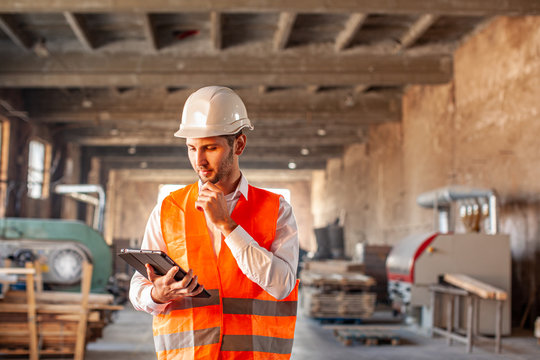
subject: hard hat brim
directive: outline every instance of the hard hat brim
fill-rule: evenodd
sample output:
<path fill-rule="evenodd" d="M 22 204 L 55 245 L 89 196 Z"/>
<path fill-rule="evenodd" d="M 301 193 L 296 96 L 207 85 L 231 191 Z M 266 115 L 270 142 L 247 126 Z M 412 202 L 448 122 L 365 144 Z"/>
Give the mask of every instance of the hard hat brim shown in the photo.
<path fill-rule="evenodd" d="M 231 135 L 238 133 L 241 130 L 246 128 L 249 130 L 253 130 L 254 128 L 248 118 L 246 118 L 237 121 L 227 126 L 203 126 L 205 127 L 197 126 L 187 126 L 181 124 L 179 130 L 174 133 L 174 137 L 187 138 L 201 138 L 218 136 Z"/>

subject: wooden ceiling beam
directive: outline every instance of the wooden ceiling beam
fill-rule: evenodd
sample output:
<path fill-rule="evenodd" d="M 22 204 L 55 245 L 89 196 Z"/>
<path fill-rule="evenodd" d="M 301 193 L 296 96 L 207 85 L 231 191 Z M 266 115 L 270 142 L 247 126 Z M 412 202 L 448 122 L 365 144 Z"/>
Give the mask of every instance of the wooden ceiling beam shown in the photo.
<path fill-rule="evenodd" d="M 411 46 L 439 19 L 439 16 L 432 14 L 425 14 L 420 16 L 402 36 L 399 40 L 399 43 L 394 50 L 394 52 L 398 52 L 403 50 Z"/>
<path fill-rule="evenodd" d="M 64 112 L 68 109 L 73 112 L 85 112 L 90 110 L 81 104 L 86 100 L 90 100 L 92 104 L 91 111 L 139 111 L 160 113 L 165 112 L 179 112 L 183 104 L 195 89 L 184 89 L 170 93 L 160 89 L 148 88 L 135 88 L 132 92 L 121 93 L 108 89 L 87 89 L 83 92 L 77 91 L 67 94 L 59 89 L 26 89 L 22 91 L 28 109 L 32 114 L 37 113 Z M 353 92 L 352 88 L 320 92 L 312 95 L 307 93 L 304 87 L 281 91 L 270 91 L 262 98 L 253 88 L 237 89 L 237 93 L 243 100 L 249 112 L 253 111 L 262 112 L 336 112 L 355 111 L 355 109 L 373 110 L 386 108 L 389 102 L 399 101 L 402 94 L 398 91 L 385 91 L 364 93 L 353 96 L 354 103 L 348 101 Z M 365 85 L 363 89 L 369 87 Z"/>
<path fill-rule="evenodd" d="M 143 146 L 156 145 L 175 145 L 182 144 L 183 140 L 173 136 L 172 132 L 164 133 L 163 131 L 159 132 L 146 132 L 140 131 L 131 133 L 124 133 L 117 135 L 110 135 L 101 133 L 95 129 L 92 131 L 88 131 L 84 134 L 70 131 L 61 133 L 68 140 L 82 146 L 119 146 L 123 145 L 127 146 L 134 145 Z M 252 134 L 248 134 L 248 146 L 253 147 L 274 147 L 293 146 L 301 144 L 306 147 L 327 146 L 342 146 L 354 143 L 360 143 L 364 141 L 364 135 L 350 132 L 346 134 L 319 136 L 315 135 L 298 137 L 287 137 L 283 136 L 267 137 L 257 137 Z"/>
<path fill-rule="evenodd" d="M 446 83 L 452 79 L 452 55 L 405 56 L 398 54 L 389 56 L 377 55 L 349 56 L 337 55 L 300 58 L 296 56 L 260 57 L 237 56 L 233 57 L 220 57 L 180 58 L 172 56 L 162 56 L 123 54 L 107 55 L 67 54 L 50 59 L 31 56 L 15 55 L 5 58 L 0 69 L 0 87 L 131 87 L 135 86 L 156 87 L 198 87 L 212 83 L 228 86 L 305 86 L 305 84 L 316 84 L 322 86 L 353 86 L 357 84 L 376 84 L 382 86 L 396 86 L 408 84 L 429 84 Z"/>
<path fill-rule="evenodd" d="M 214 50 L 222 50 L 222 13 L 215 11 L 210 12 L 210 36 L 212 44 Z"/>
<path fill-rule="evenodd" d="M 277 29 L 274 35 L 273 44 L 273 50 L 278 51 L 285 49 L 287 45 L 297 14 L 290 12 L 282 12 L 279 17 Z"/>
<path fill-rule="evenodd" d="M 61 73 L 44 73 L 40 71 L 27 71 L 16 73 L 0 73 L 0 87 L 7 88 L 19 88 L 86 87 L 94 88 L 107 87 L 149 87 L 164 86 L 168 87 L 185 86 L 196 88 L 210 84 L 217 84 L 231 87 L 238 86 L 255 86 L 263 81 L 268 86 L 276 87 L 285 86 L 303 86 L 307 83 L 315 83 L 324 86 L 353 86 L 359 83 L 369 83 L 381 86 L 401 86 L 411 84 L 442 84 L 451 81 L 451 71 L 442 69 L 423 72 L 419 71 L 388 73 L 370 73 L 363 68 L 356 71 L 336 73 L 332 72 L 285 74 L 268 73 L 264 74 L 191 73 L 181 74 L 177 72 L 150 73 L 134 74 L 113 72 L 107 73 L 83 73 L 75 71 L 65 71 Z"/>
<path fill-rule="evenodd" d="M 8 13 L 19 12 L 44 12 L 49 13 L 69 11 L 78 13 L 135 12 L 175 13 L 182 12 L 206 12 L 211 10 L 221 12 L 281 12 L 286 11 L 302 13 L 351 13 L 355 12 L 389 14 L 410 14 L 429 13 L 455 15 L 472 15 L 476 16 L 495 15 L 533 15 L 540 14 L 540 2 L 528 0 L 432 0 L 428 1 L 422 0 L 358 0 L 354 1 L 346 0 L 299 0 L 295 1 L 281 0 L 251 2 L 243 0 L 230 0 L 226 1 L 214 0 L 201 1 L 185 0 L 172 1 L 168 0 L 120 0 L 116 1 L 106 0 L 81 1 L 65 0 L 46 1 L 24 0 L 5 0 L 0 3 L 0 12 Z"/>
<path fill-rule="evenodd" d="M 15 21 L 11 15 L 4 14 L 0 14 L 0 28 L 11 40 L 14 43 L 20 48 L 26 51 L 30 50 L 32 43 L 29 37 L 21 31 L 19 29 Z"/>
<path fill-rule="evenodd" d="M 146 38 L 149 45 L 150 49 L 154 50 L 154 51 L 159 49 L 158 38 L 157 40 L 156 32 L 154 28 L 154 22 L 151 14 L 147 13 L 143 14 L 142 13 L 143 32 L 144 30 L 145 38 Z"/>
<path fill-rule="evenodd" d="M 363 24 L 366 18 L 367 18 L 367 14 L 363 13 L 355 13 L 351 14 L 345 25 L 344 29 L 340 32 L 336 38 L 335 45 L 335 51 L 338 52 L 348 47 L 356 34 Z"/>
<path fill-rule="evenodd" d="M 400 109 L 390 104 L 386 109 L 378 109 L 348 112 L 345 111 L 335 112 L 265 112 L 249 111 L 250 118 L 254 119 L 264 127 L 265 122 L 274 125 L 279 124 L 283 126 L 290 121 L 295 127 L 299 123 L 303 122 L 306 124 L 322 124 L 332 119 L 337 124 L 341 123 L 346 124 L 373 124 L 385 122 L 400 121 Z M 177 123 L 180 115 L 179 111 L 167 113 L 151 112 L 122 112 L 100 111 L 72 112 L 68 111 L 62 112 L 40 113 L 34 109 L 31 114 L 32 119 L 44 123 L 94 123 L 98 122 L 103 124 L 110 123 L 142 124 L 147 123 L 154 126 L 162 127 Z"/>
<path fill-rule="evenodd" d="M 272 169 L 281 170 L 288 169 L 288 165 L 291 160 L 295 163 L 295 169 L 289 171 L 316 170 L 326 168 L 326 160 L 322 159 L 281 159 L 269 161 L 262 161 L 254 159 L 243 159 L 240 156 L 240 167 L 244 170 L 265 170 Z M 162 161 L 158 159 L 146 161 L 142 160 L 125 161 L 120 159 L 114 160 L 106 160 L 102 160 L 101 167 L 103 171 L 108 172 L 112 170 L 125 169 L 146 169 L 177 170 L 181 169 L 192 170 L 190 163 L 186 160 L 178 160 L 174 162 L 168 161 Z"/>
<path fill-rule="evenodd" d="M 257 147 L 247 146 L 242 156 L 254 158 L 275 158 L 276 156 L 286 158 L 305 157 L 316 157 L 326 159 L 340 156 L 344 152 L 344 147 L 340 145 L 326 146 L 322 146 L 318 145 L 310 148 L 306 147 L 308 154 L 304 155 L 301 151 L 304 147 L 299 144 L 295 146 L 271 147 Z M 135 151 L 136 156 L 151 157 L 170 157 L 174 158 L 183 157 L 187 157 L 187 149 L 184 143 L 181 142 L 174 146 L 136 146 Z M 101 147 L 98 146 L 94 147 L 84 147 L 84 153 L 90 156 L 102 157 L 123 156 L 131 157 L 128 146 L 111 146 Z"/>
<path fill-rule="evenodd" d="M 64 12 L 64 16 L 69 25 L 79 41 L 87 50 L 93 50 L 95 47 L 92 40 L 90 33 L 86 25 L 83 15 L 70 12 Z"/>

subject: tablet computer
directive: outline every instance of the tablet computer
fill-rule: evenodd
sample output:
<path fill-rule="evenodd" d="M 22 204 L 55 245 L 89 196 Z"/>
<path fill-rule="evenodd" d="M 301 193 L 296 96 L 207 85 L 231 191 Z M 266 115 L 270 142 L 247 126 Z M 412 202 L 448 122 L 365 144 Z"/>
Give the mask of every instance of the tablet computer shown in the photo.
<path fill-rule="evenodd" d="M 166 274 L 172 267 L 177 266 L 179 269 L 175 275 L 175 280 L 178 281 L 182 280 L 186 274 L 186 271 L 177 264 L 165 253 L 159 250 L 124 249 L 121 249 L 119 254 L 117 255 L 134 268 L 141 274 L 148 279 L 148 275 L 146 269 L 145 264 L 150 264 L 154 269 L 156 274 L 162 276 Z M 202 292 L 194 297 L 210 297 L 210 295 L 205 289 Z M 198 284 L 196 290 L 202 285 Z"/>

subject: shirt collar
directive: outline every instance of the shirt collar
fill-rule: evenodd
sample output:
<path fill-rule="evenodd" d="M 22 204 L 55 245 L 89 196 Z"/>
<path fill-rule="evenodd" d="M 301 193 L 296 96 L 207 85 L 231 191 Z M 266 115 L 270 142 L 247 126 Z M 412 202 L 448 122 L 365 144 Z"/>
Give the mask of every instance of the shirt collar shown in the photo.
<path fill-rule="evenodd" d="M 232 199 L 236 199 L 240 197 L 240 194 L 244 196 L 247 201 L 248 199 L 248 185 L 249 185 L 247 180 L 243 174 L 241 174 L 241 178 L 239 183 L 236 189 L 230 194 L 226 195 L 227 198 Z M 201 188 L 203 184 L 201 180 L 199 180 L 198 183 L 199 188 Z"/>

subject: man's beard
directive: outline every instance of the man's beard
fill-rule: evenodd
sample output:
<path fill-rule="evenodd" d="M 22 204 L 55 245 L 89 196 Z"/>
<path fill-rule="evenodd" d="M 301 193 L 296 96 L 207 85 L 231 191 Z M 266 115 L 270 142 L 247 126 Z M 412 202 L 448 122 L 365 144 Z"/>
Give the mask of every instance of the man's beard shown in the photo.
<path fill-rule="evenodd" d="M 204 178 L 199 174 L 199 178 L 203 183 L 210 182 L 213 184 L 217 184 L 222 179 L 227 177 L 231 172 L 233 161 L 233 150 L 231 149 L 228 155 L 222 161 L 218 166 L 218 170 L 213 177 L 209 178 Z"/>

